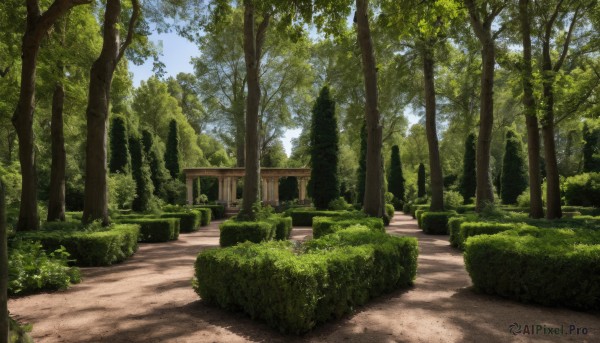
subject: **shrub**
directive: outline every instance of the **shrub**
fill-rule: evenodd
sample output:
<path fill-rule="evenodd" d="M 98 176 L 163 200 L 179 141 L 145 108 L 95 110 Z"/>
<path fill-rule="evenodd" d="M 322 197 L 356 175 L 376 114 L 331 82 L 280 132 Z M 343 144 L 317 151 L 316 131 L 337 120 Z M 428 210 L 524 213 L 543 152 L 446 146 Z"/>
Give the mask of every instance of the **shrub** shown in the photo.
<path fill-rule="evenodd" d="M 420 229 L 422 226 L 421 217 L 422 219 L 422 214 L 429 211 L 429 209 L 425 210 L 426 209 L 420 209 L 415 211 L 415 219 L 417 219 L 417 222 Z"/>
<path fill-rule="evenodd" d="M 136 224 L 140 226 L 140 233 L 138 241 L 147 243 L 156 242 L 165 242 L 178 239 L 180 228 L 180 220 L 177 218 L 162 218 L 158 219 L 150 218 L 141 218 L 131 219 L 127 218 L 120 220 L 120 223 L 129 224 Z"/>
<path fill-rule="evenodd" d="M 430 205 L 428 204 L 423 205 L 421 204 L 413 204 L 411 207 L 410 212 L 413 218 L 413 219 L 417 219 L 416 216 L 416 211 L 420 209 L 427 210 L 429 210 Z"/>
<path fill-rule="evenodd" d="M 439 235 L 444 235 L 448 234 L 448 221 L 450 217 L 456 216 L 456 211 L 448 211 L 446 212 L 426 212 L 421 215 L 421 227 L 424 233 L 428 234 Z"/>
<path fill-rule="evenodd" d="M 140 231 L 139 225 L 129 224 L 115 224 L 101 231 L 76 231 L 68 228 L 61 230 L 43 230 L 18 233 L 18 237 L 24 240 L 40 241 L 46 251 L 54 251 L 63 246 L 73 259 L 75 259 L 77 264 L 83 266 L 104 266 L 125 260 L 138 250 L 138 238 Z"/>
<path fill-rule="evenodd" d="M 517 197 L 523 193 L 527 188 L 528 184 L 526 161 L 523 150 L 521 137 L 519 137 L 517 133 L 510 128 L 506 133 L 506 139 L 505 152 L 502 167 L 500 193 L 503 204 L 515 204 L 517 201 Z"/>
<path fill-rule="evenodd" d="M 475 197 L 476 189 L 476 138 L 475 134 L 471 133 L 467 138 L 465 142 L 465 149 L 463 161 L 463 171 L 460 180 L 459 186 L 459 190 L 465 201 L 465 205 L 471 198 Z"/>
<path fill-rule="evenodd" d="M 206 226 L 210 224 L 212 217 L 212 210 L 208 208 L 194 208 L 195 210 L 200 212 L 201 214 L 201 221 L 200 226 Z"/>
<path fill-rule="evenodd" d="M 28 294 L 40 291 L 66 289 L 72 283 L 76 283 L 80 282 L 80 272 L 78 268 L 68 266 L 69 259 L 69 254 L 63 246 L 48 255 L 43 249 L 41 243 L 37 242 L 31 242 L 18 240 L 12 244 L 9 250 L 8 261 L 8 274 L 9 278 L 8 287 L 8 295 L 19 295 Z"/>
<path fill-rule="evenodd" d="M 129 139 L 129 143 L 131 158 L 131 162 L 132 176 L 135 181 L 136 187 L 136 196 L 132 203 L 132 210 L 139 212 L 148 212 L 153 210 L 153 205 L 152 201 L 154 190 L 154 186 L 152 182 L 150 168 L 147 162 L 147 158 L 144 152 L 141 139 L 135 136 L 131 136 Z"/>
<path fill-rule="evenodd" d="M 385 213 L 389 219 L 391 222 L 391 220 L 394 216 L 395 212 L 395 209 L 393 205 L 391 204 L 385 204 Z"/>
<path fill-rule="evenodd" d="M 137 194 L 136 191 L 136 184 L 131 175 L 117 173 L 115 174 L 111 174 L 108 179 L 109 203 L 109 208 L 113 211 L 123 209 L 130 209 Z"/>
<path fill-rule="evenodd" d="M 466 222 L 466 218 L 461 216 L 455 216 L 448 219 L 448 230 L 450 235 L 449 240 L 451 247 L 459 248 L 461 243 L 460 236 L 460 228 L 463 223 Z"/>
<path fill-rule="evenodd" d="M 272 222 L 276 224 L 275 233 L 275 240 L 286 240 L 290 237 L 292 229 L 292 218 L 288 217 L 285 217 L 281 215 L 273 215 L 267 219 Z"/>
<path fill-rule="evenodd" d="M 410 214 L 412 204 L 411 202 L 408 202 L 404 203 L 402 210 L 404 213 L 405 214 Z"/>
<path fill-rule="evenodd" d="M 169 172 L 172 179 L 176 179 L 180 172 L 180 156 L 179 141 L 180 143 L 177 121 L 174 119 L 172 119 L 169 124 L 169 130 L 166 144 L 166 148 L 164 156 L 165 166 Z"/>
<path fill-rule="evenodd" d="M 209 208 L 212 212 L 212 218 L 215 219 L 221 219 L 225 218 L 225 209 L 223 205 L 196 205 L 198 206 L 194 206 L 194 208 Z"/>
<path fill-rule="evenodd" d="M 308 331 L 318 323 L 342 316 L 352 311 L 354 307 L 365 303 L 368 299 L 393 290 L 411 285 L 416 273 L 417 243 L 415 238 L 395 237 L 361 227 L 354 227 L 309 242 L 299 250 L 294 251 L 291 242 L 270 242 L 261 244 L 243 243 L 231 248 L 206 250 L 200 253 L 196 259 L 194 286 L 196 292 L 206 301 L 230 310 L 241 310 L 254 318 L 262 320 L 272 327 L 284 332 L 301 333 Z"/>
<path fill-rule="evenodd" d="M 400 157 L 400 153 L 399 148 L 397 145 L 392 146 L 390 161 L 390 168 L 388 178 L 388 191 L 392 193 L 394 198 L 394 205 L 398 204 L 404 201 L 405 197 L 405 180 L 403 174 L 402 165 Z M 397 211 L 402 208 L 396 207 Z"/>
<path fill-rule="evenodd" d="M 367 217 L 360 218 L 334 217 L 313 217 L 313 238 L 319 238 L 325 235 L 331 234 L 355 225 L 362 225 L 367 227 L 372 230 L 376 231 L 385 232 L 384 223 L 381 218 Z"/>
<path fill-rule="evenodd" d="M 292 220 L 294 226 L 312 226 L 313 217 L 320 216 L 334 217 L 339 216 L 346 216 L 352 214 L 358 216 L 365 216 L 359 212 L 339 211 L 320 211 L 316 210 L 296 209 L 291 209 L 286 211 L 286 215 L 291 216 Z"/>
<path fill-rule="evenodd" d="M 600 232 L 591 230 L 543 229 L 528 227 L 489 236 L 485 235 L 471 238 L 465 243 L 465 264 L 474 285 L 479 291 L 525 302 L 533 302 L 551 306 L 564 306 L 577 309 L 600 309 Z"/>
<path fill-rule="evenodd" d="M 455 191 L 447 191 L 445 192 L 444 193 L 444 204 L 447 208 L 452 209 L 456 209 L 464 204 L 464 199 L 462 195 L 459 192 Z"/>
<path fill-rule="evenodd" d="M 568 205 L 581 206 L 600 207 L 600 173 L 586 173 L 566 178 L 563 185 L 565 200 Z"/>
<path fill-rule="evenodd" d="M 260 221 L 238 221 L 232 219 L 225 221 L 219 226 L 220 232 L 220 237 L 219 242 L 222 248 L 235 245 L 239 243 L 247 241 L 255 243 L 272 240 L 275 237 L 277 226 L 275 222 L 266 220 Z"/>
<path fill-rule="evenodd" d="M 458 238 L 458 247 L 463 249 L 466 241 L 469 237 L 480 235 L 491 235 L 517 228 L 522 226 L 524 224 L 514 223 L 505 223 L 483 222 L 465 222 L 460 225 L 459 233 Z"/>
<path fill-rule="evenodd" d="M 461 205 L 463 206 L 458 206 L 456 209 L 457 213 L 461 214 L 470 212 L 474 212 L 475 210 L 475 205 Z"/>
<path fill-rule="evenodd" d="M 346 210 L 350 210 L 354 207 L 352 205 L 347 203 L 344 197 L 337 197 L 339 198 L 333 200 L 329 203 L 328 208 L 329 210 L 338 211 Z"/>
<path fill-rule="evenodd" d="M 418 188 L 418 197 L 421 198 L 426 196 L 426 176 L 425 167 L 423 163 L 420 163 L 418 169 L 418 178 L 417 182 Z"/>
<path fill-rule="evenodd" d="M 184 233 L 188 233 L 197 231 L 201 223 L 202 215 L 200 211 L 194 210 L 187 210 L 184 212 L 164 213 L 159 217 L 163 218 L 180 218 L 180 231 Z"/>

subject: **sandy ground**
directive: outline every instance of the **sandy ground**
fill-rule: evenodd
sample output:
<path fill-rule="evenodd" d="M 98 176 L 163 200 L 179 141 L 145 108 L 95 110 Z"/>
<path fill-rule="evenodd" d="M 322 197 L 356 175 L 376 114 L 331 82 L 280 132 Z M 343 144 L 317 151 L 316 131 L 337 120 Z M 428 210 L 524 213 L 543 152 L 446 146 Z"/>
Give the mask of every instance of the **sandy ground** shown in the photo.
<path fill-rule="evenodd" d="M 195 256 L 200 250 L 218 245 L 218 221 L 196 233 L 182 234 L 177 242 L 154 244 L 142 244 L 135 256 L 124 263 L 109 267 L 83 269 L 83 282 L 64 291 L 9 300 L 9 310 L 21 321 L 32 323 L 34 327 L 32 334 L 36 342 L 320 342 L 538 342 L 600 342 L 600 314 L 528 305 L 475 293 L 469 288 L 471 284 L 463 263 L 462 255 L 449 246 L 447 236 L 425 236 L 418 229 L 414 220 L 398 212 L 388 230 L 392 234 L 418 236 L 420 248 L 418 275 L 414 287 L 375 299 L 352 315 L 324 325 L 301 337 L 283 335 L 258 322 L 253 321 L 242 314 L 231 313 L 206 304 L 192 291 L 191 284 Z M 515 322 L 521 325 L 539 325 L 549 327 L 563 327 L 567 333 L 571 324 L 587 331 L 587 335 L 511 335 L 508 326 Z M 311 233 L 311 228 L 294 228 L 293 239 L 302 239 Z"/>

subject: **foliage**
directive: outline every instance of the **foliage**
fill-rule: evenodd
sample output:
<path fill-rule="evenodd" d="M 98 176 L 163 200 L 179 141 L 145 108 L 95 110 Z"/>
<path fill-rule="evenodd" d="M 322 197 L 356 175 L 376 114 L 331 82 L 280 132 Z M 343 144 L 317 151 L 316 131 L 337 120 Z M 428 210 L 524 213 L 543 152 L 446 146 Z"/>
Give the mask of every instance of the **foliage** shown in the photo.
<path fill-rule="evenodd" d="M 392 148 L 390 163 L 390 169 L 388 179 L 388 191 L 394 195 L 395 199 L 401 202 L 405 202 L 405 180 L 403 174 L 399 148 L 396 144 Z M 401 208 L 395 208 L 399 210 Z"/>
<path fill-rule="evenodd" d="M 385 207 L 385 214 L 389 222 L 394 217 L 395 211 L 395 209 L 393 205 L 391 204 L 386 204 Z M 389 223 L 388 221 L 388 225 Z"/>
<path fill-rule="evenodd" d="M 212 214 L 212 218 L 217 219 L 221 219 L 225 217 L 225 209 L 223 205 L 196 205 L 198 206 L 194 206 L 194 208 L 207 208 L 211 210 Z"/>
<path fill-rule="evenodd" d="M 384 224 L 382 218 L 347 216 L 338 216 L 336 217 L 314 217 L 312 226 L 313 230 L 313 238 L 317 239 L 323 236 L 343 230 L 356 225 L 361 225 L 367 227 L 372 230 L 383 232 L 385 232 Z"/>
<path fill-rule="evenodd" d="M 163 158 L 159 151 L 158 146 L 155 142 L 154 136 L 149 130 L 143 130 L 142 135 L 142 142 L 144 150 L 144 155 L 150 170 L 150 175 L 154 189 L 153 194 L 164 199 L 166 198 L 166 193 L 164 184 L 167 179 L 167 171 L 165 167 Z"/>
<path fill-rule="evenodd" d="M 452 247 L 459 248 L 461 243 L 460 236 L 460 228 L 463 223 L 467 221 L 467 218 L 463 216 L 454 216 L 448 219 L 447 225 L 449 236 L 449 242 Z"/>
<path fill-rule="evenodd" d="M 577 309 L 600 309 L 600 280 L 595 276 L 600 275 L 600 230 L 543 229 L 528 227 L 508 231 L 491 236 L 485 235 L 471 238 L 467 241 L 465 249 L 465 264 L 474 285 L 480 291 L 489 294 L 493 294 L 527 303 L 531 302 L 549 306 L 564 306 Z"/>
<path fill-rule="evenodd" d="M 446 212 L 426 212 L 421 215 L 421 227 L 424 233 L 431 234 L 448 235 L 448 220 L 457 214 L 453 211 L 448 211 Z"/>
<path fill-rule="evenodd" d="M 330 202 L 339 197 L 338 160 L 339 151 L 338 142 L 338 131 L 337 118 L 335 110 L 335 103 L 330 97 L 329 88 L 325 86 L 321 90 L 319 95 L 313 108 L 311 130 L 311 178 L 312 196 L 315 207 L 319 210 L 327 209 Z"/>
<path fill-rule="evenodd" d="M 455 191 L 448 191 L 444 192 L 444 206 L 450 209 L 456 209 L 462 205 L 463 203 L 464 205 L 464 200 L 462 196 L 459 192 Z"/>
<path fill-rule="evenodd" d="M 128 134 L 125 119 L 119 116 L 115 116 L 111 121 L 110 134 L 110 152 L 109 169 L 110 173 L 116 173 L 129 174 L 131 168 L 129 151 Z"/>
<path fill-rule="evenodd" d="M 420 198 L 425 197 L 427 193 L 426 192 L 426 176 L 425 167 L 423 163 L 419 163 L 418 174 L 418 178 L 417 182 L 418 190 L 417 196 Z"/>
<path fill-rule="evenodd" d="M 8 284 L 8 294 L 13 295 L 20 295 L 34 293 L 42 291 L 65 289 L 71 284 L 80 282 L 80 273 L 78 267 L 69 267 L 69 254 L 63 246 L 48 255 L 44 250 L 39 242 L 17 240 L 11 244 L 9 251 L 8 266 L 9 283 Z"/>
<path fill-rule="evenodd" d="M 465 142 L 465 153 L 463 161 L 463 171 L 460 180 L 459 190 L 465 200 L 465 204 L 467 204 L 469 200 L 475 196 L 475 189 L 477 186 L 476 180 L 477 178 L 476 168 L 475 147 L 475 133 L 470 133 Z"/>
<path fill-rule="evenodd" d="M 139 212 L 147 212 L 152 211 L 152 200 L 154 189 L 151 177 L 150 170 L 143 148 L 141 139 L 139 137 L 131 136 L 129 138 L 129 145 L 131 157 L 132 175 L 136 185 L 136 196 L 133 201 L 132 206 L 132 210 Z"/>
<path fill-rule="evenodd" d="M 128 224 L 135 224 L 140 226 L 140 234 L 138 238 L 139 242 L 149 243 L 158 242 L 165 242 L 175 240 L 177 240 L 180 232 L 180 222 L 178 218 L 160 218 L 162 219 L 148 218 L 124 217 L 119 219 L 119 223 Z"/>
<path fill-rule="evenodd" d="M 600 173 L 585 173 L 567 178 L 566 178 L 563 184 L 564 196 L 567 204 L 575 206 L 585 206 L 600 207 Z"/>
<path fill-rule="evenodd" d="M 195 210 L 187 210 L 183 212 L 179 212 L 165 213 L 160 216 L 162 218 L 176 218 L 180 219 L 180 232 L 186 233 L 198 231 L 202 222 L 202 212 L 194 209 Z"/>
<path fill-rule="evenodd" d="M 131 175 L 117 173 L 110 175 L 108 180 L 109 202 L 109 208 L 111 211 L 127 209 L 132 209 L 132 204 L 137 195 L 136 190 L 136 183 Z"/>
<path fill-rule="evenodd" d="M 246 221 L 228 220 L 219 225 L 220 233 L 219 243 L 221 247 L 226 247 L 235 245 L 239 243 L 247 241 L 257 243 L 271 240 L 275 238 L 276 230 L 277 225 L 273 222 L 265 220 L 263 221 Z"/>
<path fill-rule="evenodd" d="M 467 239 L 474 236 L 481 235 L 491 235 L 521 227 L 524 225 L 520 223 L 505 223 L 489 222 L 469 221 L 461 224 L 458 232 L 458 236 L 456 240 L 457 244 L 460 249 L 464 249 Z"/>
<path fill-rule="evenodd" d="M 286 211 L 286 215 L 291 217 L 294 226 L 312 226 L 312 219 L 317 216 L 323 216 L 332 217 L 350 215 L 365 216 L 359 212 L 339 211 L 320 211 L 312 209 L 304 209 L 306 208 L 293 209 L 293 208 Z"/>
<path fill-rule="evenodd" d="M 183 182 L 178 179 L 169 179 L 164 182 L 163 186 L 165 194 L 165 201 L 169 204 L 173 204 L 182 205 L 186 204 L 186 197 L 187 187 Z"/>
<path fill-rule="evenodd" d="M 512 130 L 508 130 L 506 134 L 506 142 L 505 151 L 502 168 L 500 194 L 504 204 L 515 204 L 517 201 L 517 197 L 522 194 L 523 191 L 527 189 L 528 181 L 525 158 L 520 137 Z"/>
<path fill-rule="evenodd" d="M 335 211 L 350 210 L 354 207 L 352 205 L 347 203 L 344 197 L 337 197 L 339 198 L 330 201 L 328 207 L 326 207 L 330 210 Z"/>
<path fill-rule="evenodd" d="M 366 165 L 367 143 L 367 136 L 366 121 L 364 121 L 361 127 L 360 134 L 360 142 L 359 163 L 357 173 L 357 203 L 362 204 L 364 200 L 365 189 L 366 175 Z"/>
<path fill-rule="evenodd" d="M 600 126 L 597 121 L 591 121 L 589 120 L 584 122 L 583 127 L 583 172 L 600 172 Z"/>
<path fill-rule="evenodd" d="M 180 171 L 180 159 L 179 140 L 178 125 L 176 120 L 172 119 L 169 124 L 169 130 L 166 147 L 165 156 L 164 155 L 165 166 L 169 172 L 172 179 L 176 179 L 179 175 Z"/>
<path fill-rule="evenodd" d="M 260 244 L 243 243 L 231 248 L 207 250 L 199 254 L 195 266 L 194 290 L 206 301 L 230 310 L 241 310 L 283 332 L 300 333 L 308 331 L 317 324 L 350 313 L 355 306 L 364 304 L 368 299 L 412 284 L 416 274 L 417 239 L 395 237 L 379 232 L 374 232 L 365 227 L 357 226 L 310 242 L 295 254 L 289 242 L 272 242 Z"/>

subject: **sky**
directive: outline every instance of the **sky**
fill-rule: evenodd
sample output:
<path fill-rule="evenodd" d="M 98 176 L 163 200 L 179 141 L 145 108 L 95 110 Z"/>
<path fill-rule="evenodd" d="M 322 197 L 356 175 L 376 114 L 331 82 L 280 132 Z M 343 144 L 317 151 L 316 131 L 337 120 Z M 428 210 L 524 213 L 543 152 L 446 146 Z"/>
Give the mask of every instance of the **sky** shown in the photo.
<path fill-rule="evenodd" d="M 196 45 L 181 37 L 174 33 L 167 33 L 159 34 L 155 32 L 148 38 L 155 43 L 162 46 L 162 55 L 160 59 L 165 65 L 165 77 L 174 76 L 181 72 L 188 73 L 193 73 L 193 67 L 191 63 L 191 58 L 200 56 L 199 50 Z M 148 60 L 143 65 L 137 66 L 130 62 L 129 68 L 133 75 L 134 86 L 138 87 L 141 81 L 147 80 L 154 74 L 152 70 L 152 61 Z M 292 148 L 292 139 L 297 137 L 301 134 L 301 129 L 292 129 L 285 132 L 282 141 L 287 155 L 290 156 Z M 411 125 L 417 122 L 419 118 L 410 113 L 405 113 Z"/>

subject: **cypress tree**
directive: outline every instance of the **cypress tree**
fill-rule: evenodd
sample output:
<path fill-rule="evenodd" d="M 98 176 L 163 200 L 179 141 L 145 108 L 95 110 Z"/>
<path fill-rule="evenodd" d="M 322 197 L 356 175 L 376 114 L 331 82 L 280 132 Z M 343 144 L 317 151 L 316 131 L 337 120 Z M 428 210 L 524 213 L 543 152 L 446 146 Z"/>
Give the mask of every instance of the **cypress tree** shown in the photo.
<path fill-rule="evenodd" d="M 164 155 L 165 166 L 173 179 L 177 178 L 180 172 L 180 162 L 179 143 L 179 139 L 177 122 L 173 118 L 169 125 L 169 129 L 166 147 L 165 156 Z"/>
<path fill-rule="evenodd" d="M 150 169 L 146 161 L 142 145 L 141 139 L 130 135 L 129 144 L 131 156 L 132 168 L 132 175 L 136 185 L 136 193 L 137 195 L 132 204 L 132 209 L 137 212 L 145 212 L 150 210 L 150 203 L 154 189 L 150 175 Z"/>
<path fill-rule="evenodd" d="M 527 169 L 521 140 L 513 130 L 508 130 L 506 134 L 506 142 L 502 168 L 500 193 L 503 204 L 515 204 L 518 196 L 522 194 L 527 189 L 528 181 Z"/>
<path fill-rule="evenodd" d="M 158 147 L 154 143 L 154 135 L 146 129 L 142 133 L 142 141 L 145 153 L 150 170 L 150 174 L 154 190 L 153 194 L 162 198 L 165 196 L 164 183 L 167 179 L 167 172 L 165 167 L 163 158 L 158 151 Z"/>
<path fill-rule="evenodd" d="M 476 192 L 476 138 L 475 134 L 471 133 L 467 138 L 465 142 L 465 148 L 463 164 L 463 172 L 460 181 L 459 190 L 464 199 L 465 203 L 469 203 L 470 199 L 474 197 Z"/>
<path fill-rule="evenodd" d="M 404 202 L 405 200 L 405 180 L 403 174 L 400 156 L 399 148 L 396 144 L 392 148 L 390 166 L 390 170 L 388 178 L 388 191 L 394 194 L 395 199 Z"/>
<path fill-rule="evenodd" d="M 586 120 L 583 127 L 583 138 L 584 142 L 583 149 L 583 172 L 600 172 L 600 157 L 598 157 L 599 150 L 600 146 L 600 129 L 591 127 Z"/>
<path fill-rule="evenodd" d="M 130 172 L 130 156 L 127 136 L 128 136 L 125 120 L 122 117 L 116 116 L 112 119 L 112 124 L 110 130 L 110 153 L 109 169 L 110 173 L 118 173 L 129 174 Z"/>
<path fill-rule="evenodd" d="M 425 167 L 423 163 L 419 163 L 418 174 L 418 197 L 421 198 L 426 196 L 426 180 Z"/>
<path fill-rule="evenodd" d="M 337 118 L 335 112 L 335 103 L 330 97 L 329 89 L 326 85 L 320 92 L 312 111 L 311 140 L 311 166 L 312 196 L 315 207 L 320 210 L 327 209 L 329 202 L 339 197 L 338 162 L 339 149 L 338 144 L 339 139 L 338 135 Z"/>
<path fill-rule="evenodd" d="M 366 121 L 364 121 L 361 128 L 360 137 L 360 146 L 359 165 L 357 173 L 357 203 L 362 204 L 364 200 L 366 175 L 366 162 L 367 140 Z"/>

